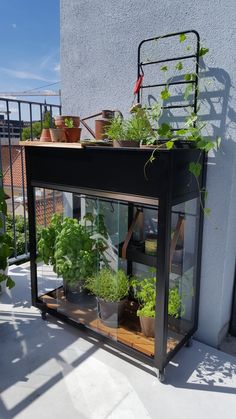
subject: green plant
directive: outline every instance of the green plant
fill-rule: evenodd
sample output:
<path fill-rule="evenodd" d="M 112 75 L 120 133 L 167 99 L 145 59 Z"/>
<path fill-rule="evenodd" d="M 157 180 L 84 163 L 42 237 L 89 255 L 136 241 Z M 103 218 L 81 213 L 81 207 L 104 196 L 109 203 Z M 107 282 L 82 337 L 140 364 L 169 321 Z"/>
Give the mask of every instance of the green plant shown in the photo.
<path fill-rule="evenodd" d="M 120 270 L 115 272 L 108 268 L 103 268 L 95 274 L 86 280 L 86 288 L 92 292 L 96 296 L 108 302 L 118 302 L 125 298 L 128 294 L 129 290 L 129 280 L 127 276 L 124 271 Z"/>
<path fill-rule="evenodd" d="M 46 111 L 44 114 L 43 124 L 43 128 L 45 129 L 49 129 L 51 126 L 51 115 L 49 111 Z"/>
<path fill-rule="evenodd" d="M 54 126 L 54 120 L 51 121 L 51 115 L 49 111 L 46 111 L 44 114 L 44 118 L 42 123 L 39 121 L 33 122 L 32 125 L 32 138 L 39 138 L 41 134 L 42 130 L 42 128 L 47 129 L 51 128 L 51 124 L 53 128 Z M 31 138 L 31 130 L 30 126 L 29 126 L 22 129 L 22 140 L 24 141 Z"/>
<path fill-rule="evenodd" d="M 109 139 L 114 140 L 125 140 L 125 135 L 126 135 L 124 122 L 123 120 L 120 116 L 116 116 L 116 117 L 112 119 L 110 124 L 105 128 L 105 134 Z"/>
<path fill-rule="evenodd" d="M 126 121 L 126 134 L 125 138 L 128 140 L 138 141 L 142 141 L 142 143 L 145 143 L 149 141 L 154 137 L 154 133 L 152 128 L 150 124 L 148 113 L 144 109 L 142 113 L 138 112 L 138 111 L 134 113 L 130 119 Z"/>
<path fill-rule="evenodd" d="M 35 122 L 33 123 L 32 124 L 32 134 L 33 138 L 39 138 L 41 134 L 42 129 L 42 125 L 41 122 Z M 30 127 L 24 127 L 22 131 L 22 140 L 24 141 L 30 138 L 31 136 L 31 131 Z"/>
<path fill-rule="evenodd" d="M 54 214 L 49 225 L 42 229 L 40 240 L 38 242 L 38 250 L 39 256 L 38 260 L 43 260 L 44 263 L 52 266 L 55 273 L 62 276 L 65 281 L 72 287 L 80 281 L 84 281 L 87 277 L 92 275 L 99 265 L 102 259 L 106 263 L 104 252 L 106 248 L 106 244 L 105 239 L 108 238 L 102 214 L 95 217 L 88 212 L 81 222 L 76 219 L 68 218 L 64 218 L 60 215 Z"/>
<path fill-rule="evenodd" d="M 123 119 L 119 116 L 115 117 L 107 127 L 105 131 L 108 138 L 112 140 L 120 140 L 141 141 L 142 144 L 150 144 L 155 142 L 156 138 L 156 134 L 153 128 L 153 123 L 158 121 L 161 113 L 161 108 L 159 104 L 154 104 L 151 109 L 136 107 L 132 110 L 132 116 L 128 119 Z"/>
<path fill-rule="evenodd" d="M 166 123 L 161 124 L 157 129 L 157 147 L 154 149 L 144 167 L 144 174 L 147 180 L 146 168 L 148 164 L 153 162 L 158 155 L 159 149 L 167 148 L 168 150 L 172 149 L 179 140 L 185 140 L 197 149 L 207 153 L 212 150 L 217 151 L 219 148 L 221 140 L 219 136 L 213 140 L 209 134 L 208 136 L 208 128 L 206 123 L 199 119 L 198 114 L 200 107 L 194 111 L 187 114 L 184 125 L 181 129 L 176 130 L 168 124 Z M 165 86 L 160 94 L 160 102 L 162 102 L 162 106 L 165 106 L 165 101 L 171 99 L 171 94 L 169 90 L 169 86 L 173 78 L 177 76 L 182 77 L 185 82 L 190 82 L 182 93 L 184 101 L 188 101 L 191 94 L 196 93 L 198 99 L 199 98 L 201 81 L 199 77 L 198 70 L 202 68 L 199 63 L 196 71 L 192 73 L 184 72 L 184 64 L 180 60 L 174 67 L 174 74 L 168 78 Z M 204 201 L 206 197 L 206 191 L 200 188 L 199 178 L 201 174 L 201 169 L 202 167 L 198 160 L 189 164 L 189 171 L 194 176 L 198 186 L 201 206 L 204 213 L 208 216 L 211 212 L 209 208 L 204 208 Z M 199 58 L 205 56 L 210 50 L 200 45 L 199 54 Z M 187 35 L 183 32 L 179 37 L 179 42 L 184 43 L 187 39 Z M 166 65 L 160 68 L 161 71 L 167 74 L 170 68 Z M 190 50 L 190 46 L 186 46 L 186 51 Z M 158 145 L 158 141 L 165 139 L 165 144 L 162 140 Z M 179 75 L 180 70 L 184 74 Z M 184 109 L 188 112 L 188 106 Z M 198 82 L 198 86 L 196 85 L 196 81 Z"/>
<path fill-rule="evenodd" d="M 62 229 L 62 225 L 63 219 L 62 215 L 55 213 L 52 217 L 50 223 L 47 227 L 43 228 L 41 232 L 41 236 L 38 242 L 38 249 L 39 259 L 42 260 L 45 264 L 53 266 L 53 270 L 57 273 L 56 269 L 55 246 L 56 240 L 58 236 Z"/>
<path fill-rule="evenodd" d="M 149 277 L 142 279 L 133 278 L 131 284 L 134 290 L 134 296 L 139 300 L 140 307 L 137 311 L 137 315 L 140 316 L 151 317 L 155 317 L 156 295 L 156 276 L 149 276 Z M 181 309 L 182 304 L 181 303 L 181 299 L 177 287 L 173 287 L 169 291 L 168 314 L 174 317 L 179 317 Z"/>
<path fill-rule="evenodd" d="M 74 127 L 74 123 L 72 118 L 65 118 L 65 122 L 64 120 L 65 124 L 65 126 L 68 128 L 73 128 Z"/>
<path fill-rule="evenodd" d="M 4 272 L 6 269 L 8 265 L 8 259 L 11 254 L 12 250 L 12 242 L 11 238 L 4 230 L 4 219 L 7 214 L 7 207 L 5 199 L 5 194 L 3 189 L 1 186 L 0 191 L 0 271 L 1 269 L 0 278 L 0 285 L 2 281 L 6 281 L 6 286 L 10 289 L 14 287 L 15 283 L 11 278 L 11 277 Z M 0 174 L 0 178 L 2 178 L 2 174 Z"/>

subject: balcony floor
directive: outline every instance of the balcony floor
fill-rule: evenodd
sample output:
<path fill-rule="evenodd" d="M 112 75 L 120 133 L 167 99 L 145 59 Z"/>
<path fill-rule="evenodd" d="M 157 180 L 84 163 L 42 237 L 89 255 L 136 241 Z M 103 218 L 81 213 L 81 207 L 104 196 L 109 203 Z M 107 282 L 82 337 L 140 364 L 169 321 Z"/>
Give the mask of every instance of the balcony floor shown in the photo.
<path fill-rule="evenodd" d="M 16 283 L 16 288 L 0 296 L 0 333 L 1 347 L 0 370 L 0 419 L 14 418 L 29 419 L 45 418 L 66 419 L 133 419 L 158 418 L 165 419 L 206 418 L 223 419 L 232 418 L 232 413 L 236 407 L 236 358 L 195 341 L 191 348 L 183 348 L 166 369 L 167 377 L 165 385 L 159 382 L 150 368 L 135 361 L 129 362 L 126 356 L 106 346 L 69 325 L 65 324 L 50 316 L 47 321 L 42 321 L 39 311 L 30 305 L 29 263 L 11 267 L 11 274 Z"/>

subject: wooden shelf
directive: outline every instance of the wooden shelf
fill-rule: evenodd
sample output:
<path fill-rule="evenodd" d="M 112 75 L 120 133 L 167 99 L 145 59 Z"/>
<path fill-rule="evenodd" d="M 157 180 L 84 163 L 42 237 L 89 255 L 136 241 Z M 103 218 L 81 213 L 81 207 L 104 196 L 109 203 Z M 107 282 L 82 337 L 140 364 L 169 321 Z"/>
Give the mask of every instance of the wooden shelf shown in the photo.
<path fill-rule="evenodd" d="M 19 145 L 24 147 L 28 146 L 33 147 L 43 147 L 62 148 L 72 148 L 81 149 L 83 148 L 81 144 L 77 142 L 78 143 L 72 143 L 54 142 L 46 142 L 26 140 L 27 141 L 19 141 Z"/>
<path fill-rule="evenodd" d="M 95 308 L 88 308 L 82 305 L 79 306 L 66 300 L 62 287 L 61 287 L 47 294 L 40 296 L 40 300 L 44 302 L 48 307 L 64 314 L 72 320 L 85 325 L 91 329 L 96 331 L 112 339 L 122 343 L 135 349 L 150 357 L 154 357 L 155 343 L 154 338 L 147 338 L 141 333 L 139 321 L 138 317 L 134 315 L 134 312 L 130 306 L 127 306 L 122 324 L 117 328 L 112 328 L 104 325 L 98 316 L 97 309 Z M 168 337 L 167 352 L 173 350 L 180 341 L 183 336 L 175 332 L 171 332 Z"/>

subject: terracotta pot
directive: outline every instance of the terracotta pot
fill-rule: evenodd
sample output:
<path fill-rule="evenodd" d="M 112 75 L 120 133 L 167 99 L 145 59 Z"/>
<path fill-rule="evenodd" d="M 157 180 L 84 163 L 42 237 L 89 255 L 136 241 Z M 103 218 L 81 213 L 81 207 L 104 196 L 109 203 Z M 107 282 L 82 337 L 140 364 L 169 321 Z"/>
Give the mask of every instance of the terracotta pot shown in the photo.
<path fill-rule="evenodd" d="M 66 139 L 66 142 L 72 143 L 77 142 L 81 141 L 80 140 L 81 133 L 82 129 L 80 128 L 64 128 L 65 135 Z"/>
<path fill-rule="evenodd" d="M 55 124 L 57 128 L 66 128 L 65 121 L 65 119 L 72 119 L 73 121 L 73 126 L 74 128 L 78 128 L 80 124 L 80 117 L 72 116 L 65 116 L 59 115 L 54 117 Z"/>
<path fill-rule="evenodd" d="M 40 141 L 43 142 L 50 142 L 52 141 L 50 133 L 50 129 L 47 129 L 43 128 L 42 131 L 40 138 Z"/>
<path fill-rule="evenodd" d="M 108 302 L 102 299 L 97 297 L 98 307 L 98 314 L 101 320 L 106 326 L 116 328 L 118 327 L 122 319 L 124 311 L 125 306 L 127 302 L 127 299 L 124 299 L 118 302 Z"/>
<path fill-rule="evenodd" d="M 113 140 L 113 146 L 116 147 L 133 147 L 138 148 L 140 146 L 140 142 L 139 141 L 129 140 Z"/>
<path fill-rule="evenodd" d="M 155 335 L 155 319 L 154 317 L 150 317 L 140 316 L 140 322 L 142 333 L 147 337 L 154 337 Z"/>
<path fill-rule="evenodd" d="M 50 133 L 52 142 L 66 142 L 66 136 L 64 130 L 59 128 L 50 128 Z"/>

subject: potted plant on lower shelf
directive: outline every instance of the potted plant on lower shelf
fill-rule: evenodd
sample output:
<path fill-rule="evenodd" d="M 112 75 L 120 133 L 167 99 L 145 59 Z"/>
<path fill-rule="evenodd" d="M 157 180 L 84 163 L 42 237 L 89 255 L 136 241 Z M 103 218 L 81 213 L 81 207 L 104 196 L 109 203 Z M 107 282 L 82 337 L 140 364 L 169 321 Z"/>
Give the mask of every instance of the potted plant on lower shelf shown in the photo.
<path fill-rule="evenodd" d="M 49 225 L 43 229 L 38 244 L 38 251 L 39 255 L 38 260 L 41 260 L 48 265 L 52 266 L 55 273 L 63 278 L 63 283 L 65 295 L 69 302 L 82 303 L 85 298 L 92 300 L 87 295 L 85 288 L 85 280 L 95 272 L 98 268 L 101 260 L 105 260 L 104 253 L 106 246 L 106 242 L 107 235 L 105 226 L 101 214 L 95 217 L 89 213 L 80 222 L 76 219 L 65 217 L 63 221 L 62 215 L 54 214 Z"/>
<path fill-rule="evenodd" d="M 139 308 L 137 311 L 137 315 L 140 320 L 141 330 L 143 334 L 147 337 L 155 337 L 155 319 L 156 297 L 156 276 L 150 276 L 144 279 L 140 279 L 134 278 L 132 281 L 132 285 L 134 292 L 134 294 L 137 299 L 139 303 Z M 178 291 L 178 287 L 174 287 L 169 290 L 168 315 L 177 319 L 180 315 L 181 309 L 181 298 Z"/>
<path fill-rule="evenodd" d="M 99 317 L 104 324 L 109 327 L 118 327 L 122 319 L 127 298 L 129 290 L 129 279 L 123 270 L 119 270 L 115 272 L 108 268 L 103 268 L 90 278 L 86 282 L 86 286 L 92 294 L 96 295 L 98 304 L 98 313 Z"/>
<path fill-rule="evenodd" d="M 10 289 L 14 287 L 15 283 L 8 274 L 8 260 L 13 250 L 11 237 L 4 231 L 4 218 L 7 214 L 7 205 L 5 199 L 5 193 L 2 187 L 0 187 L 0 295 L 4 291 L 6 287 Z M 2 181 L 2 176 L 0 173 L 0 181 Z"/>

